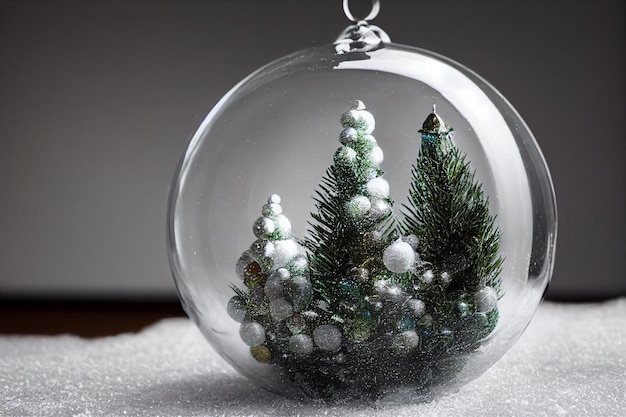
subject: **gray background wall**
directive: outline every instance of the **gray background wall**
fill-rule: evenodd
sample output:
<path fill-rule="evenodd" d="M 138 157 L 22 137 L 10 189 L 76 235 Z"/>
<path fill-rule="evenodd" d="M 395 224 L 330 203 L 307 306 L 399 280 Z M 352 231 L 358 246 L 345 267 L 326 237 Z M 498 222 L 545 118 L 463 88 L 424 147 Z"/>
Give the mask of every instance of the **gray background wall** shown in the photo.
<path fill-rule="evenodd" d="M 231 86 L 259 66 L 295 50 L 332 41 L 347 24 L 339 0 L 92 1 L 47 0 L 0 1 L 0 294 L 6 296 L 36 296 L 174 298 L 175 294 L 166 257 L 165 228 L 167 191 L 178 160 L 204 115 Z M 559 205 L 559 236 L 555 272 L 549 294 L 551 298 L 587 300 L 626 294 L 626 247 L 624 214 L 626 202 L 624 74 L 624 2 L 620 0 L 421 0 L 417 1 L 383 0 L 381 13 L 374 23 L 384 28 L 394 41 L 437 51 L 469 66 L 487 79 L 513 103 L 534 132 L 552 171 Z"/>

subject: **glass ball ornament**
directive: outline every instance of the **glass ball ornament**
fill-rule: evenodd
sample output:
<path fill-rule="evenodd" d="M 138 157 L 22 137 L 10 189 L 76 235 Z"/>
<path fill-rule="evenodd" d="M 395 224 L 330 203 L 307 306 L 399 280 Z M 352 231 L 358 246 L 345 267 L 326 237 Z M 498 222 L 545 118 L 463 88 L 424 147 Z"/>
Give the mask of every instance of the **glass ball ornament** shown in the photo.
<path fill-rule="evenodd" d="M 170 262 L 182 305 L 217 353 L 238 371 L 265 389 L 288 397 L 321 399 L 335 402 L 403 398 L 414 402 L 454 390 L 481 375 L 508 351 L 527 326 L 541 300 L 552 273 L 556 234 L 556 204 L 548 168 L 533 136 L 517 112 L 495 88 L 468 68 L 443 56 L 422 49 L 392 43 L 383 30 L 362 19 L 346 29 L 335 43 L 295 52 L 258 69 L 228 92 L 205 118 L 183 156 L 171 190 L 168 218 Z M 442 160 L 457 150 L 471 180 L 464 195 L 474 193 L 487 208 L 482 226 L 493 234 L 484 246 L 437 254 L 426 243 L 429 225 L 414 221 L 415 234 L 410 231 L 411 197 L 415 191 L 417 162 L 434 136 L 439 139 L 435 154 Z M 471 266 L 492 247 L 492 259 L 480 268 Z M 394 218 L 400 226 L 387 228 Z M 323 222 L 335 214 L 334 224 Z M 330 252 L 334 258 L 319 261 Z M 339 238 L 336 248 L 328 242 Z"/>

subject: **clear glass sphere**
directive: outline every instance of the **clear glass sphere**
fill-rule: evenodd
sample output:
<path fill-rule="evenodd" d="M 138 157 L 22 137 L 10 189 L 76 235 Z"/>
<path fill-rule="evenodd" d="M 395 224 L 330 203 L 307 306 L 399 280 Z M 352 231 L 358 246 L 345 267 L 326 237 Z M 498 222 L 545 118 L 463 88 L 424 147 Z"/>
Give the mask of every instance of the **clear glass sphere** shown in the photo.
<path fill-rule="evenodd" d="M 501 94 L 474 72 L 447 58 L 425 50 L 385 42 L 377 47 L 345 52 L 335 44 L 307 49 L 285 56 L 254 72 L 228 92 L 203 121 L 184 155 L 173 184 L 169 210 L 169 245 L 171 266 L 184 309 L 216 351 L 238 371 L 266 389 L 291 397 L 314 397 L 340 401 L 363 398 L 378 398 L 410 389 L 412 401 L 434 393 L 452 391 L 482 374 L 508 351 L 527 326 L 541 300 L 552 272 L 556 233 L 556 208 L 553 188 L 547 166 L 533 136 L 520 116 Z M 304 333 L 305 308 L 288 326 L 293 335 L 285 352 L 274 352 L 262 347 L 277 335 L 246 319 L 246 307 L 232 301 L 236 287 L 243 293 L 253 292 L 238 276 L 238 259 L 256 241 L 255 232 L 276 227 L 259 219 L 270 195 L 279 195 L 282 212 L 289 220 L 294 239 L 310 237 L 312 214 L 316 209 L 314 198 L 339 146 L 343 127 L 339 120 L 353 100 L 361 100 L 375 119 L 373 134 L 385 157 L 380 167 L 388 184 L 394 214 L 399 216 L 410 189 L 411 169 L 420 151 L 422 123 L 436 104 L 437 114 L 455 130 L 454 143 L 464 154 L 482 189 L 501 235 L 499 251 L 503 260 L 497 325 L 493 331 L 452 366 L 454 355 L 446 355 L 421 383 L 409 378 L 404 380 L 375 374 L 381 369 L 371 363 L 345 362 L 351 350 L 340 342 L 345 323 Z M 311 372 L 318 376 L 330 372 L 328 388 L 319 390 L 307 383 L 306 373 L 289 374 L 289 354 L 312 355 L 319 350 L 326 355 Z M 350 380 L 350 366 L 359 366 L 381 383 L 374 388 Z M 296 307 L 274 302 L 270 307 L 269 316 L 285 321 L 295 314 Z M 406 335 L 407 343 L 421 346 L 429 332 Z M 432 377 L 432 373 L 449 366 L 456 370 L 445 378 Z M 414 299 L 413 310 L 429 310 L 427 298 L 422 305 Z M 342 384 L 338 371 L 347 375 L 341 389 L 334 390 L 332 381 Z M 258 297 L 270 297 L 270 285 L 265 283 L 265 294 Z M 462 317 L 467 306 L 460 302 L 458 314 Z M 282 355 L 283 365 L 274 363 L 275 355 Z M 482 294 L 489 304 L 490 294 Z M 421 366 L 409 363 L 397 366 Z"/>

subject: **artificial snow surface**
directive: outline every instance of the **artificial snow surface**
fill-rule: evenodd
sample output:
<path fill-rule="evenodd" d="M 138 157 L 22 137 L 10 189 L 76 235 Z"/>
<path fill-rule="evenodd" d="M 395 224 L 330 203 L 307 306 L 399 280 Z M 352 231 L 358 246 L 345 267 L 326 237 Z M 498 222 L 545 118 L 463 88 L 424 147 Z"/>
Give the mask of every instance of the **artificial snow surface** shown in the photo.
<path fill-rule="evenodd" d="M 446 396 L 429 403 L 388 405 L 373 408 L 362 406 L 332 406 L 291 401 L 264 391 L 236 373 L 217 356 L 192 323 L 185 319 L 164 320 L 138 333 L 91 340 L 66 335 L 53 337 L 0 335 L 0 416 L 273 416 L 411 416 L 626 416 L 626 298 L 599 304 L 580 305 L 544 303 L 521 339 L 505 357 L 480 378 L 465 386 L 456 394 Z"/>

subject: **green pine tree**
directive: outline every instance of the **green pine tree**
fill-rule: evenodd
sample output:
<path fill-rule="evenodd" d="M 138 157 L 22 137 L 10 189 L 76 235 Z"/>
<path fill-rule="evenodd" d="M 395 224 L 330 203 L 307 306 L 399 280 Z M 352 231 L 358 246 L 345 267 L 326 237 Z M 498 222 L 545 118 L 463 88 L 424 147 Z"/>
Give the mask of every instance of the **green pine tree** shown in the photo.
<path fill-rule="evenodd" d="M 340 136 L 341 147 L 335 153 L 332 164 L 328 169 L 315 198 L 317 212 L 312 214 L 313 220 L 308 238 L 303 240 L 303 244 L 310 252 L 309 260 L 312 284 L 320 298 L 328 303 L 331 310 L 343 315 L 355 311 L 352 303 L 342 303 L 346 300 L 362 301 L 371 287 L 371 283 L 376 276 L 387 273 L 381 262 L 381 254 L 387 242 L 387 237 L 393 226 L 389 184 L 381 177 L 383 173 L 380 167 L 383 157 L 382 151 L 371 134 L 375 125 L 374 119 L 361 101 L 356 101 L 351 109 L 342 115 L 341 123 L 344 128 Z"/>
<path fill-rule="evenodd" d="M 500 274 L 503 261 L 499 254 L 500 232 L 495 225 L 495 218 L 489 213 L 488 200 L 484 195 L 481 184 L 477 182 L 464 154 L 453 144 L 451 137 L 452 129 L 443 122 L 433 109 L 420 131 L 422 138 L 421 150 L 412 171 L 412 180 L 410 188 L 409 205 L 405 205 L 406 213 L 401 226 L 402 232 L 416 235 L 419 241 L 417 252 L 429 263 L 419 282 L 418 291 L 420 298 L 427 300 L 427 310 L 432 318 L 434 331 L 429 343 L 435 348 L 449 349 L 461 351 L 472 348 L 492 331 L 498 319 L 498 313 L 495 302 L 501 294 L 501 283 Z M 435 336 L 449 332 L 445 338 Z"/>

